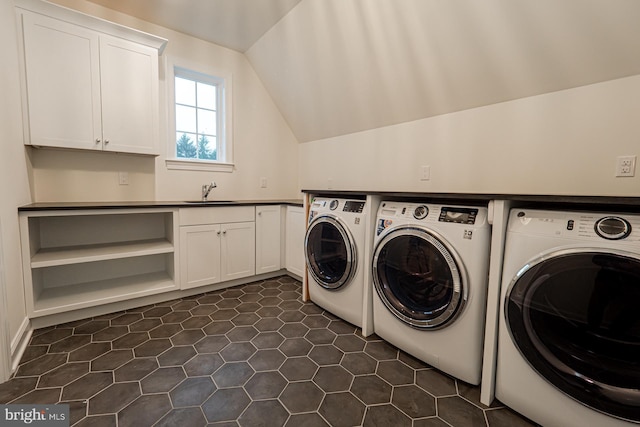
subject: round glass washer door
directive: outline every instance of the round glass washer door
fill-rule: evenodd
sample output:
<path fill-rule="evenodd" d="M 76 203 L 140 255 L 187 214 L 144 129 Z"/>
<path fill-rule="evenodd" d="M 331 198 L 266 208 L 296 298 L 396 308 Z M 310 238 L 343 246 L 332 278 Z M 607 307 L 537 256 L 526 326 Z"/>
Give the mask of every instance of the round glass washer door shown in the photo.
<path fill-rule="evenodd" d="M 355 274 L 357 266 L 357 251 L 352 237 L 347 229 L 338 218 L 328 215 L 322 215 L 315 218 L 310 224 L 305 237 L 305 257 L 309 272 L 318 284 L 326 289 L 335 290 L 348 284 Z"/>
<path fill-rule="evenodd" d="M 416 227 L 406 226 L 391 230 L 376 245 L 372 264 L 374 286 L 381 300 L 388 310 L 405 323 L 417 329 L 436 329 L 450 324 L 460 313 L 467 297 L 465 275 L 460 262 L 455 252 L 443 243 L 444 239 L 432 231 Z"/>
<path fill-rule="evenodd" d="M 528 263 L 511 282 L 506 299 L 504 314 L 514 344 L 533 369 L 555 387 L 580 403 L 612 416 L 640 423 L 640 259 L 638 255 L 622 252 L 585 249 L 551 253 Z"/>

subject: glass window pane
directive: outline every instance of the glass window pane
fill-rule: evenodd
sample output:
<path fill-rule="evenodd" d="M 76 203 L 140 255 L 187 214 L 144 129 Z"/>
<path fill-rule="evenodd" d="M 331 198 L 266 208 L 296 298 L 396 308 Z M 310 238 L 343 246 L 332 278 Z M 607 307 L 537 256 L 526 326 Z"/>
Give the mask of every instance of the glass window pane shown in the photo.
<path fill-rule="evenodd" d="M 218 140 L 216 136 L 210 136 L 209 138 L 212 149 L 216 152 L 216 156 L 213 158 L 217 159 L 219 158 L 218 155 Z"/>
<path fill-rule="evenodd" d="M 196 83 L 193 81 L 177 77 L 176 76 L 175 81 L 175 102 L 180 104 L 184 104 L 194 106 L 196 105 Z"/>
<path fill-rule="evenodd" d="M 215 135 L 217 133 L 216 124 L 216 113 L 212 111 L 198 109 L 197 113 L 198 119 L 198 133 L 205 134 Z"/>
<path fill-rule="evenodd" d="M 217 140 L 217 136 L 207 136 L 209 142 L 208 146 L 212 152 L 210 159 L 213 160 L 218 160 Z"/>
<path fill-rule="evenodd" d="M 204 108 L 212 110 L 216 110 L 216 86 L 208 84 L 202 83 L 197 83 L 197 106 L 200 108 Z"/>
<path fill-rule="evenodd" d="M 225 143 L 224 139 L 219 140 L 218 132 L 222 132 L 224 128 L 218 129 L 219 122 L 224 118 L 223 105 L 219 105 L 219 98 L 224 88 L 224 81 L 216 77 L 204 75 L 198 72 L 176 67 L 174 69 L 175 107 L 176 157 L 199 159 L 213 161 L 224 160 L 225 146 L 220 147 L 218 142 Z"/>
<path fill-rule="evenodd" d="M 197 149 L 195 141 L 197 140 L 195 134 L 177 132 L 176 137 L 176 156 L 180 158 L 197 158 Z"/>
<path fill-rule="evenodd" d="M 197 150 L 199 159 L 215 160 L 217 154 L 215 144 L 215 137 L 213 137 L 213 143 L 212 141 L 212 137 L 205 135 L 198 135 L 198 139 Z"/>
<path fill-rule="evenodd" d="M 176 105 L 176 131 L 178 132 L 197 133 L 196 124 L 196 108 L 178 105 Z"/>

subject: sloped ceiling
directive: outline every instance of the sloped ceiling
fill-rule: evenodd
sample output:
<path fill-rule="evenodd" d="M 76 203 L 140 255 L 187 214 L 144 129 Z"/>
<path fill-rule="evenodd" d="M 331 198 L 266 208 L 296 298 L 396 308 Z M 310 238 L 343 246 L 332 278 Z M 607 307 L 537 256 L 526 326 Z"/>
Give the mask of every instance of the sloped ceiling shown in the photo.
<path fill-rule="evenodd" d="M 260 30 L 255 42 L 245 52 L 300 142 L 316 140 L 584 85 L 640 74 L 640 0 L 301 0 L 267 31 Z M 238 27 L 256 11 L 250 5 L 279 4 L 274 0 L 244 0 L 245 9 L 229 20 Z M 91 0 L 112 8 L 113 4 L 142 3 L 155 9 L 167 7 L 171 0 Z M 197 10 L 197 16 L 222 15 L 226 9 L 209 9 L 209 0 L 181 0 Z M 181 11 L 173 11 L 161 25 L 195 34 L 188 29 L 179 29 Z M 232 39 L 243 35 L 232 28 L 225 31 Z M 214 42 L 233 47 L 231 43 L 209 38 Z M 136 16 L 154 22 L 150 17 Z"/>
<path fill-rule="evenodd" d="M 249 47 L 297 4 L 301 0 L 88 0 L 94 3 L 168 28 L 242 52 L 246 51 Z"/>

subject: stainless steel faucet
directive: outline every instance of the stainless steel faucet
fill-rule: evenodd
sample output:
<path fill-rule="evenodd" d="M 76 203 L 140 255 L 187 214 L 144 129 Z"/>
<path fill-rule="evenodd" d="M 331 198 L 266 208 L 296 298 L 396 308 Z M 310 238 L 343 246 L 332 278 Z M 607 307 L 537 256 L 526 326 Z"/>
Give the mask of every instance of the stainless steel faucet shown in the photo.
<path fill-rule="evenodd" d="M 209 184 L 204 184 L 202 187 L 202 201 L 207 201 L 207 198 L 212 189 L 217 187 L 217 184 L 213 181 Z"/>

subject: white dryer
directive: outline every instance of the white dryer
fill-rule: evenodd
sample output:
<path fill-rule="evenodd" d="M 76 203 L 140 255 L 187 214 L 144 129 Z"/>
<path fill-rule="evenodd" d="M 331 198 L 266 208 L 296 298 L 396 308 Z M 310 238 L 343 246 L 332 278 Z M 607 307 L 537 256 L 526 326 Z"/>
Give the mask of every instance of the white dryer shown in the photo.
<path fill-rule="evenodd" d="M 366 266 L 363 254 L 367 226 L 365 204 L 365 200 L 340 199 L 315 197 L 310 207 L 309 222 L 305 238 L 305 256 L 309 274 L 309 294 L 312 301 L 321 307 L 348 322 L 359 327 L 363 325 L 363 294 L 364 284 L 363 273 Z"/>
<path fill-rule="evenodd" d="M 506 238 L 501 293 L 495 394 L 500 401 L 545 427 L 627 426 L 640 424 L 640 215 L 519 209 L 513 209 L 510 213 Z"/>
<path fill-rule="evenodd" d="M 374 332 L 397 347 L 440 370 L 471 384 L 479 384 L 481 372 L 491 229 L 487 221 L 487 209 L 483 207 L 460 206 L 386 201 L 380 204 L 376 221 L 375 247 L 372 263 L 372 273 L 375 289 L 373 301 Z"/>

